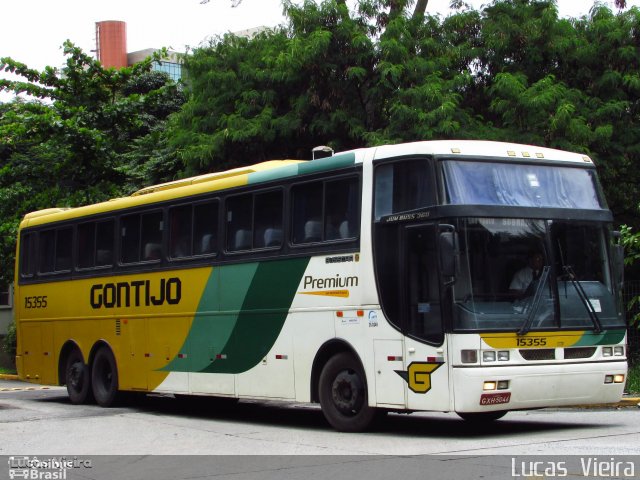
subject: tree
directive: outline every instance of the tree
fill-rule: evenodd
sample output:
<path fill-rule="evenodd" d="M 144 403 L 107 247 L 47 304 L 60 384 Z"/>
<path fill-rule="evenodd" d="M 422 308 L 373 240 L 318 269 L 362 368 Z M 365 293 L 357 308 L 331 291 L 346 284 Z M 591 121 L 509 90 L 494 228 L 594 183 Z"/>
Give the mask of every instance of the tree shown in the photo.
<path fill-rule="evenodd" d="M 54 206 L 71 207 L 95 202 L 118 196 L 140 187 L 153 172 L 171 176 L 174 172 L 163 170 L 160 165 L 146 165 L 147 160 L 158 154 L 160 146 L 155 148 L 149 138 L 157 139 L 168 116 L 180 108 L 183 98 L 180 88 L 164 74 L 150 71 L 153 58 L 124 70 L 106 69 L 71 43 L 65 42 L 66 65 L 60 72 L 50 67 L 40 72 L 10 58 L 0 59 L 0 70 L 17 74 L 22 80 L 0 80 L 0 89 L 29 94 L 32 98 L 28 102 L 20 98 L 0 106 L 0 228 L 3 234 L 0 243 L 0 281 L 11 282 L 17 225 L 26 212 Z"/>
<path fill-rule="evenodd" d="M 638 159 L 640 147 L 639 61 L 636 32 L 640 31 L 640 11 L 636 8 L 615 14 L 606 6 L 597 4 L 585 18 L 559 19 L 555 0 L 495 0 L 479 11 L 456 1 L 457 12 L 443 19 L 425 14 L 426 3 L 407 0 L 359 0 L 351 11 L 344 0 L 305 1 L 300 4 L 283 0 L 287 24 L 249 39 L 226 35 L 194 51 L 186 60 L 189 100 L 170 125 L 169 146 L 185 164 L 185 174 L 229 168 L 270 158 L 308 158 L 312 147 L 323 143 L 341 149 L 391 142 L 443 138 L 474 138 L 516 141 L 588 153 L 596 161 L 613 212 L 621 222 L 640 226 L 634 206 L 640 199 Z"/>

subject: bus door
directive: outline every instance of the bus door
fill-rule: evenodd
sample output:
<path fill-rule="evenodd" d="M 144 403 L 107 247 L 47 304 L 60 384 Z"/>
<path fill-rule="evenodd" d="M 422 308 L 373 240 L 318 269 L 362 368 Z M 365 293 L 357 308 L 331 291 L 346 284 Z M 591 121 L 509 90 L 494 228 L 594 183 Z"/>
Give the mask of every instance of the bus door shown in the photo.
<path fill-rule="evenodd" d="M 437 223 L 426 224 L 405 226 L 403 231 L 401 254 L 404 270 L 401 274 L 403 313 L 403 322 L 402 329 L 405 336 L 404 355 L 405 370 L 402 375 L 406 382 L 407 396 L 407 408 L 429 410 L 449 410 L 449 378 L 446 360 L 447 355 L 443 325 L 444 305 L 442 293 L 447 291 L 448 287 L 442 285 L 439 264 L 439 244 L 441 240 L 441 228 Z"/>

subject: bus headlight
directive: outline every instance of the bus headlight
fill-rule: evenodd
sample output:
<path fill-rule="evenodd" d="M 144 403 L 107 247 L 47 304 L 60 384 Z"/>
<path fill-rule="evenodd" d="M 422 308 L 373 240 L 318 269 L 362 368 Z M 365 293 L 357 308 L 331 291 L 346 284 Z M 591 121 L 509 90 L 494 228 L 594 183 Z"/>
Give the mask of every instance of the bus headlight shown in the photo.
<path fill-rule="evenodd" d="M 494 351 L 483 351 L 482 354 L 482 361 L 485 362 L 494 362 L 496 359 L 496 352 Z"/>
<path fill-rule="evenodd" d="M 612 355 L 612 347 L 603 347 L 602 349 L 602 353 L 603 357 L 611 357 Z"/>
<path fill-rule="evenodd" d="M 624 356 L 625 348 L 624 346 L 615 346 L 614 349 L 614 356 Z"/>
<path fill-rule="evenodd" d="M 496 390 L 497 386 L 497 382 L 495 381 L 484 381 L 483 386 L 483 390 L 486 391 L 492 390 Z"/>
<path fill-rule="evenodd" d="M 461 361 L 466 364 L 477 363 L 478 359 L 477 350 L 461 350 Z"/>
<path fill-rule="evenodd" d="M 498 361 L 508 361 L 510 360 L 510 356 L 509 351 L 498 351 L 497 356 Z"/>

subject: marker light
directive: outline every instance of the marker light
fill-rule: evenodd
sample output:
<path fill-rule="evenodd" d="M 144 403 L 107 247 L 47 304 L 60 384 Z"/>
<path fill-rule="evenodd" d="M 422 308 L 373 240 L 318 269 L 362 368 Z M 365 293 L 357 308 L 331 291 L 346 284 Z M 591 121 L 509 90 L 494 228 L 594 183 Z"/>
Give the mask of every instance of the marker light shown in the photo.
<path fill-rule="evenodd" d="M 614 356 L 624 356 L 625 348 L 624 346 L 615 346 L 614 349 Z"/>
<path fill-rule="evenodd" d="M 483 362 L 494 362 L 496 359 L 496 352 L 494 351 L 483 351 L 482 354 L 482 358 Z"/>
<path fill-rule="evenodd" d="M 509 381 L 507 380 L 501 380 L 497 382 L 497 389 L 500 390 L 505 390 L 509 388 Z"/>
<path fill-rule="evenodd" d="M 492 390 L 496 390 L 496 386 L 497 387 L 496 381 L 485 381 L 483 385 L 483 390 L 485 391 Z"/>
<path fill-rule="evenodd" d="M 478 360 L 477 355 L 477 350 L 462 350 L 461 353 L 461 357 L 462 363 L 466 363 L 468 364 L 473 363 L 477 363 Z"/>
<path fill-rule="evenodd" d="M 497 355 L 498 361 L 509 361 L 510 357 L 510 355 L 509 351 L 498 351 Z"/>
<path fill-rule="evenodd" d="M 602 350 L 602 354 L 604 357 L 608 357 L 612 356 L 612 347 L 603 347 Z"/>

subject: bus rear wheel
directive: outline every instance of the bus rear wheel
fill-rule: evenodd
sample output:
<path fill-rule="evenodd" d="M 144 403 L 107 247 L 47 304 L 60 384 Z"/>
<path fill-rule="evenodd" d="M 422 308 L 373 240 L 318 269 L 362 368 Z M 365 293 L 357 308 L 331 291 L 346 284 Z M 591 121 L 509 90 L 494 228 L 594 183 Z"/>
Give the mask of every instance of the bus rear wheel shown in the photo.
<path fill-rule="evenodd" d="M 353 355 L 345 352 L 336 355 L 329 359 L 322 371 L 319 378 L 319 398 L 323 414 L 332 427 L 339 431 L 350 432 L 355 432 L 364 430 L 369 426 L 376 416 L 376 409 L 368 405 L 368 399 L 365 375 L 359 362 Z"/>
<path fill-rule="evenodd" d="M 91 378 L 89 366 L 84 363 L 82 355 L 79 350 L 75 349 L 70 352 L 65 365 L 65 381 L 68 395 L 72 404 L 83 404 L 92 401 Z"/>
<path fill-rule="evenodd" d="M 92 366 L 91 375 L 92 390 L 96 401 L 101 407 L 110 407 L 115 404 L 118 396 L 118 377 L 117 368 L 114 356 L 108 348 L 103 346 L 99 348 L 95 355 Z"/>

